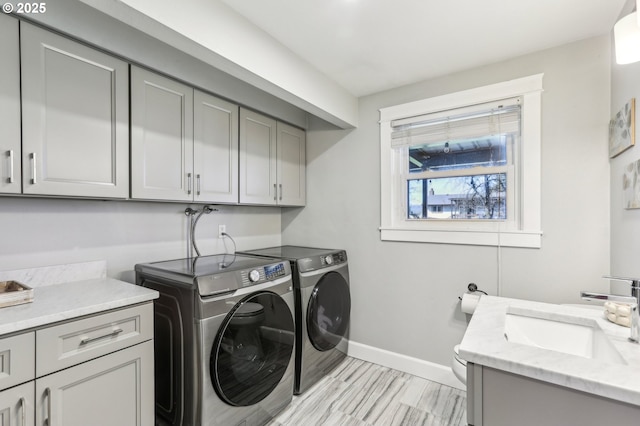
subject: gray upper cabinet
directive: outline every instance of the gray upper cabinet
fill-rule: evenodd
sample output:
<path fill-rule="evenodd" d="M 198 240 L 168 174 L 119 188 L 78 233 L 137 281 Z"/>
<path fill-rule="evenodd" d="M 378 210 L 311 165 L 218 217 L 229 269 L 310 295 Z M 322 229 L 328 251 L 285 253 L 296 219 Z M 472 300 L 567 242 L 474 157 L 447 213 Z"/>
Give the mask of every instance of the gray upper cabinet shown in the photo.
<path fill-rule="evenodd" d="M 290 126 L 249 110 L 240 109 L 240 202 L 248 204 L 303 206 L 306 201 L 305 183 L 306 169 L 305 151 L 306 147 L 305 131 Z"/>
<path fill-rule="evenodd" d="M 131 197 L 138 199 L 188 201 L 193 200 L 194 178 L 192 166 L 193 152 L 193 88 L 143 69 L 131 66 L 131 182 Z"/>
<path fill-rule="evenodd" d="M 18 27 L 18 20 L 5 15 L 0 15 L 0 52 L 2 52 L 2 61 L 0 61 L 0 106 L 0 193 L 21 193 L 20 163 L 21 148 L 20 121 L 20 77 Z"/>
<path fill-rule="evenodd" d="M 128 158 L 129 152 L 128 64 L 111 56 L 35 26 L 21 22 L 22 121 L 23 137 L 22 154 L 23 193 L 28 194 L 113 198 L 127 198 L 129 190 Z"/>
<path fill-rule="evenodd" d="M 304 206 L 306 202 L 306 133 L 302 130 L 278 121 L 277 126 L 277 170 L 278 192 L 278 204 L 290 206 Z"/>
<path fill-rule="evenodd" d="M 194 196 L 194 201 L 207 202 L 238 203 L 238 115 L 239 107 L 233 104 L 196 90 L 194 96 L 194 170 L 196 186 Z"/>
<path fill-rule="evenodd" d="M 238 106 L 199 91 L 173 80 L 139 68 L 132 67 L 132 198 L 159 200 L 232 203 L 238 203 L 237 175 L 238 151 Z"/>

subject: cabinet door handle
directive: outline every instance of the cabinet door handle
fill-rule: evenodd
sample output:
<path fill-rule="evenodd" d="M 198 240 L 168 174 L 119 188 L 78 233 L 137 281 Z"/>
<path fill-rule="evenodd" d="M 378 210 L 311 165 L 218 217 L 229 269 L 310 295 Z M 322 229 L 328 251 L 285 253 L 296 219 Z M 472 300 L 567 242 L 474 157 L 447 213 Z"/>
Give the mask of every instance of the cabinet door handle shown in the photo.
<path fill-rule="evenodd" d="M 282 191 L 282 184 L 279 184 L 279 188 L 280 192 L 279 200 L 282 201 L 282 196 L 283 198 Z"/>
<path fill-rule="evenodd" d="M 192 192 L 192 174 L 190 173 L 187 174 L 188 180 L 188 185 L 187 183 L 188 189 L 188 194 L 190 195 Z"/>
<path fill-rule="evenodd" d="M 36 184 L 37 182 L 37 175 L 36 171 L 37 163 L 36 153 L 35 152 L 30 154 L 31 165 L 32 169 L 31 184 Z"/>
<path fill-rule="evenodd" d="M 200 174 L 198 174 L 196 175 L 197 191 L 197 195 L 200 195 L 201 191 L 201 178 Z"/>
<path fill-rule="evenodd" d="M 21 397 L 19 400 L 19 405 L 21 412 L 21 426 L 26 426 L 26 401 L 24 397 Z"/>
<path fill-rule="evenodd" d="M 274 183 L 274 201 L 277 201 L 277 195 L 278 193 L 277 188 L 277 184 Z"/>
<path fill-rule="evenodd" d="M 44 421 L 44 426 L 51 426 L 51 409 L 52 405 L 51 400 L 51 391 L 49 387 L 48 387 L 46 388 L 45 389 L 44 394 L 47 399 L 47 417 Z"/>
<path fill-rule="evenodd" d="M 9 175 L 7 181 L 9 183 L 14 183 L 14 163 L 13 165 L 14 160 L 13 155 L 14 157 L 13 150 L 9 150 L 7 153 L 9 165 Z"/>
<path fill-rule="evenodd" d="M 114 329 L 111 333 L 104 335 L 96 337 L 90 338 L 85 338 L 80 341 L 80 345 L 85 345 L 92 342 L 103 339 L 107 338 L 114 337 L 123 332 L 123 330 L 119 328 L 118 329 Z"/>

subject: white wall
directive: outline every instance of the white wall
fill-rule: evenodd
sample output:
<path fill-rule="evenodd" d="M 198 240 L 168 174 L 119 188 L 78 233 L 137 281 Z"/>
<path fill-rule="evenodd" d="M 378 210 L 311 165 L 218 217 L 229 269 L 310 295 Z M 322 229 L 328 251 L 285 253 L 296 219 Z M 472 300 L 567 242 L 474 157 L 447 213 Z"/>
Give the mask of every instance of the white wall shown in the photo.
<path fill-rule="evenodd" d="M 184 211 L 188 204 L 112 201 L 0 197 L 0 271 L 96 260 L 107 260 L 107 276 L 134 282 L 133 268 L 136 263 L 186 257 L 186 240 L 187 218 Z M 226 224 L 228 233 L 235 239 L 239 249 L 248 249 L 280 244 L 281 216 L 279 208 L 261 207 L 216 206 L 220 211 L 201 216 L 197 226 L 196 239 L 202 255 L 226 252 L 223 242 L 217 239 L 218 224 Z M 227 240 L 227 249 L 232 252 L 233 244 Z M 198 210 L 201 206 L 191 205 Z"/>
<path fill-rule="evenodd" d="M 524 56 L 500 63 L 361 98 L 359 128 L 352 130 L 336 130 L 318 121 L 312 121 L 307 143 L 307 208 L 283 211 L 283 243 L 346 248 L 349 254 L 353 305 L 351 338 L 356 342 L 448 366 L 453 345 L 460 342 L 468 322 L 459 309 L 458 296 L 465 291 L 467 283 L 474 282 L 491 294 L 496 294 L 498 279 L 504 296 L 551 302 L 577 302 L 580 289 L 608 290 L 607 282 L 599 277 L 609 270 L 609 172 L 607 156 L 607 139 L 610 95 L 609 84 L 610 38 L 604 36 Z M 523 249 L 388 242 L 381 242 L 379 236 L 380 217 L 379 112 L 380 108 L 485 85 L 538 73 L 544 73 L 542 164 L 542 215 L 543 249 Z"/>

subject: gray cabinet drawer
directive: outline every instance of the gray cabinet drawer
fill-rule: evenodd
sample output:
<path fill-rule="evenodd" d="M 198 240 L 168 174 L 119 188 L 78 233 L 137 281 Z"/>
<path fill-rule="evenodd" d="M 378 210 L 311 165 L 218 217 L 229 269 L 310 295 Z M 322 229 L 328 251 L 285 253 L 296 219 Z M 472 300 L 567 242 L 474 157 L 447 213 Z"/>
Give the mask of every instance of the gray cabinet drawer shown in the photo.
<path fill-rule="evenodd" d="M 2 390 L 21 383 L 35 379 L 35 334 L 31 332 L 10 337 L 0 339 L 0 390 Z"/>
<path fill-rule="evenodd" d="M 72 366 L 153 338 L 153 303 L 147 303 L 142 305 L 115 311 L 42 329 L 36 331 L 38 350 L 36 356 L 36 373 L 38 377 Z"/>

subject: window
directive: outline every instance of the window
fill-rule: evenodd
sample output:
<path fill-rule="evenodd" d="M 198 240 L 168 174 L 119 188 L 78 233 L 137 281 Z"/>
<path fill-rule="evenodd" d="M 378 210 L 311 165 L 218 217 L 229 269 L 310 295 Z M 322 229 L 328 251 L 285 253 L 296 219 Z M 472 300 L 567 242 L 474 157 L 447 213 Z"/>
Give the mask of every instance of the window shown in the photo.
<path fill-rule="evenodd" d="M 385 240 L 529 247 L 540 247 L 540 117 L 542 74 L 388 108 L 381 109 L 381 238 Z"/>

